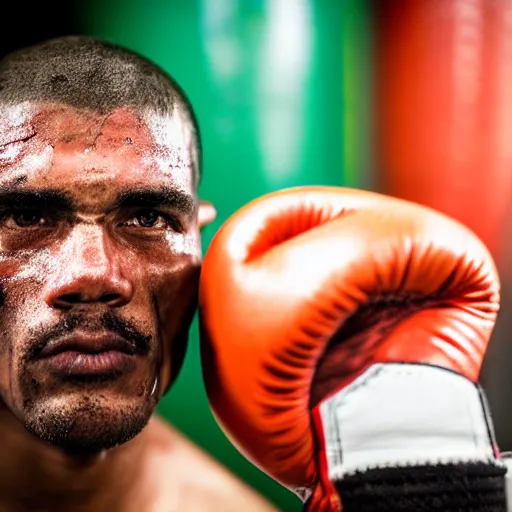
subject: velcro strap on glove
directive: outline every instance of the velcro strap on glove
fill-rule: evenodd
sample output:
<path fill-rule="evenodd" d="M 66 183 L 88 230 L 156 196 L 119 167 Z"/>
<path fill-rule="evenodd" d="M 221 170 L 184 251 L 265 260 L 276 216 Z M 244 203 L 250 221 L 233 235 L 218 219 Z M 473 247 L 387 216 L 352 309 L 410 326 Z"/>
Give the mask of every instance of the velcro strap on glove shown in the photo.
<path fill-rule="evenodd" d="M 364 512 L 385 510 L 408 511 L 430 510 L 505 511 L 505 464 L 498 459 L 492 424 L 483 392 L 480 387 L 461 375 L 436 367 L 417 364 L 375 364 L 348 386 L 325 399 L 314 411 L 315 423 L 320 443 L 320 466 L 323 472 L 322 480 L 332 482 L 341 498 L 345 512 L 357 511 Z"/>

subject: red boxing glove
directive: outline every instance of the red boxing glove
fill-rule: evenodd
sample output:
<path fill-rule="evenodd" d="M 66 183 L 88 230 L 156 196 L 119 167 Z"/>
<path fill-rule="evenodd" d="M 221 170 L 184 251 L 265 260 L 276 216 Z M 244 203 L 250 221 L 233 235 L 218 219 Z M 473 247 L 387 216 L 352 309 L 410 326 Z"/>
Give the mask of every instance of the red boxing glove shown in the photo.
<path fill-rule="evenodd" d="M 503 468 L 495 459 L 491 428 L 477 380 L 499 307 L 499 282 L 493 260 L 480 240 L 463 225 L 430 209 L 409 202 L 370 192 L 330 187 L 302 187 L 271 194 L 253 202 L 236 213 L 215 236 L 204 259 L 200 289 L 200 310 L 203 372 L 209 400 L 217 420 L 231 440 L 248 459 L 308 502 L 309 510 L 332 511 L 343 510 L 390 510 L 396 497 L 384 496 L 391 486 L 409 477 L 410 504 L 397 510 L 418 510 L 415 499 L 428 507 L 420 510 L 503 510 Z M 469 508 L 465 503 L 445 504 L 438 509 L 425 500 L 440 490 L 429 485 L 433 468 L 441 469 L 436 481 L 446 483 L 447 471 L 462 483 L 463 500 L 475 493 L 481 498 L 481 479 L 488 479 L 489 499 L 499 502 L 497 508 Z M 371 504 L 380 493 L 383 509 Z"/>

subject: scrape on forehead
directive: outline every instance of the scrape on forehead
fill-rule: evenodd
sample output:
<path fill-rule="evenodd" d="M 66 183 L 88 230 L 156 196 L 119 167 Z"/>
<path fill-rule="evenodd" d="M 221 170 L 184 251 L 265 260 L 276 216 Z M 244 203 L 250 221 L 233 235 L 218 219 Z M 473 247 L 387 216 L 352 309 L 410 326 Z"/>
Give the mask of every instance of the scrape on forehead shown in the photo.
<path fill-rule="evenodd" d="M 59 103 L 28 103 L 12 106 L 0 105 L 0 146 L 21 142 L 26 138 L 38 134 L 52 145 L 57 141 L 71 142 L 81 136 L 94 135 L 91 145 L 95 143 L 97 138 L 109 139 L 124 138 L 123 142 L 143 144 L 145 150 L 152 152 L 156 150 L 161 151 L 171 158 L 170 168 L 187 168 L 197 171 L 197 152 L 194 128 L 186 112 L 176 104 L 169 114 L 161 114 L 149 108 L 140 110 L 127 107 L 119 107 L 105 114 L 82 109 Z M 140 134 L 145 132 L 146 136 L 136 138 L 129 135 Z M 12 148 L 3 147 L 4 151 Z M 153 148 L 147 147 L 149 142 Z"/>
<path fill-rule="evenodd" d="M 194 168 L 194 180 L 198 183 L 200 172 L 201 148 L 195 115 L 186 95 L 177 82 L 161 67 L 138 53 L 111 43 L 87 36 L 67 36 L 48 40 L 9 54 L 0 60 L 0 78 L 2 85 L 0 92 L 0 103 L 12 105 L 26 102 L 60 102 L 78 108 L 84 108 L 94 112 L 107 113 L 117 108 L 127 107 L 151 113 L 145 120 L 159 123 L 163 129 L 153 131 L 158 136 L 157 143 L 165 143 L 165 139 L 172 138 L 175 130 L 172 125 L 183 131 L 186 139 L 183 143 L 190 153 L 189 157 Z M 166 126 L 169 119 L 176 122 Z"/>
<path fill-rule="evenodd" d="M 37 109 L 35 105 L 31 102 L 24 102 L 16 105 L 0 104 L 0 148 L 4 145 L 29 135 L 30 127 L 26 125 L 33 117 Z"/>
<path fill-rule="evenodd" d="M 26 101 L 15 105 L 4 104 L 0 103 L 0 119 L 7 124 L 13 127 L 17 127 L 22 125 L 34 114 L 35 106 L 33 102 Z"/>

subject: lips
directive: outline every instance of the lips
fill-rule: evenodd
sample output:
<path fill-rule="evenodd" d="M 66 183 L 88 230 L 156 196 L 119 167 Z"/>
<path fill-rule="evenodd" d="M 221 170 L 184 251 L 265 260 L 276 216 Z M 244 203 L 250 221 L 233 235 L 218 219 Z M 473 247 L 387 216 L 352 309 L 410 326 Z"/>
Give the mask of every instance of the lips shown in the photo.
<path fill-rule="evenodd" d="M 126 375 L 134 370 L 137 358 L 133 356 L 138 355 L 135 344 L 120 336 L 109 332 L 97 332 L 93 333 L 81 331 L 76 331 L 71 335 L 51 339 L 38 354 L 35 363 L 43 366 L 44 372 L 65 378 L 83 377 L 87 376 Z"/>
<path fill-rule="evenodd" d="M 90 354 L 97 354 L 109 351 L 115 351 L 129 355 L 133 355 L 137 352 L 135 346 L 129 341 L 122 337 L 112 333 L 106 332 L 92 333 L 76 332 L 68 336 L 50 340 L 41 351 L 38 356 L 41 358 L 48 358 L 64 352 L 70 352 Z"/>

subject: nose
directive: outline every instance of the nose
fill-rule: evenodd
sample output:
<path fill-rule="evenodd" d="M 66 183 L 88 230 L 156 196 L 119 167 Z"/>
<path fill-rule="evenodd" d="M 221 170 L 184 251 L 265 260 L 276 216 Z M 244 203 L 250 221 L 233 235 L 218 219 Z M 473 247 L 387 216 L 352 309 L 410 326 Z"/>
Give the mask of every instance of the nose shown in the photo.
<path fill-rule="evenodd" d="M 58 309 L 70 309 L 75 306 L 89 304 L 101 304 L 112 307 L 119 307 L 125 305 L 131 300 L 133 293 L 133 283 L 123 274 L 120 262 L 120 256 L 101 225 L 80 225 L 75 226 L 54 257 L 51 274 L 47 282 L 45 293 L 45 301 L 51 307 Z"/>

